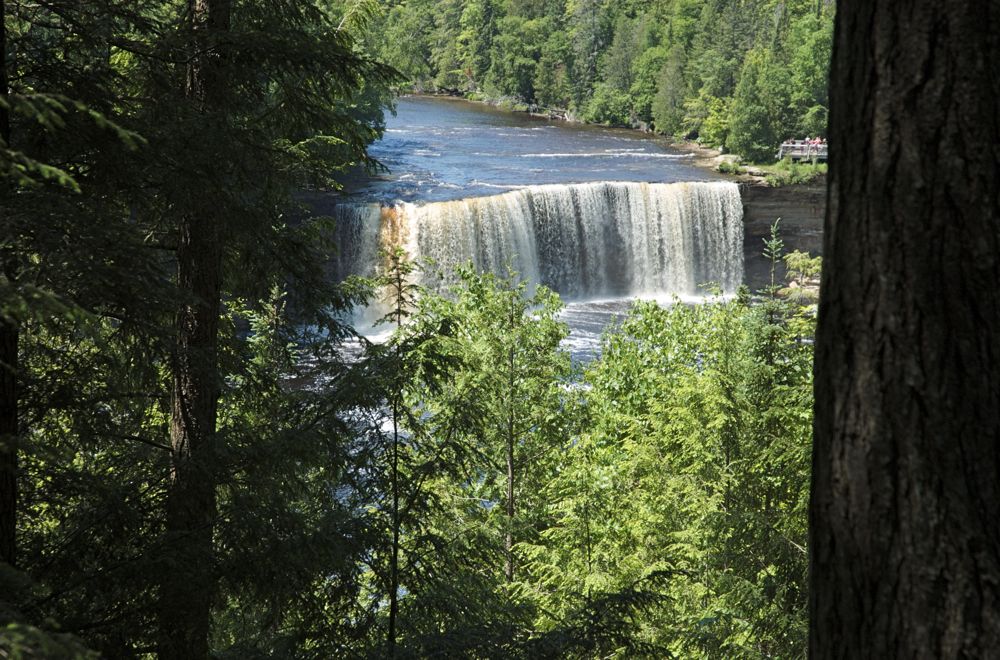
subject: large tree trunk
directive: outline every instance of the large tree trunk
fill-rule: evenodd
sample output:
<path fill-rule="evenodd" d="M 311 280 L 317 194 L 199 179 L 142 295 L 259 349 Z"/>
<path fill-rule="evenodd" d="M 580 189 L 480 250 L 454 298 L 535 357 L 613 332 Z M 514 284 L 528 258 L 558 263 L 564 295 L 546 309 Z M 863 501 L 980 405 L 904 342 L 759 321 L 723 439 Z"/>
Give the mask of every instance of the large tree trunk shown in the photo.
<path fill-rule="evenodd" d="M 5 562 L 13 566 L 16 562 L 16 533 L 18 498 L 17 468 L 18 436 L 18 375 L 19 327 L 14 319 L 5 319 L 0 309 L 0 562 Z M 9 80 L 6 58 L 7 43 L 5 18 L 6 9 L 4 0 L 0 0 L 0 99 L 8 100 Z M 13 254 L 5 249 L 0 251 L 0 275 L 11 282 L 17 276 Z M 0 140 L 9 148 L 11 139 L 10 116 L 7 107 L 0 107 Z M 0 213 L 6 213 L 0 198 Z M 6 195 L 9 191 L 0 189 L 0 195 Z"/>
<path fill-rule="evenodd" d="M 811 512 L 810 651 L 813 658 L 982 658 L 994 656 L 1000 648 L 1000 4 L 996 0 L 845 0 L 838 5 L 831 93 L 831 152 L 823 282 L 816 355 L 816 409 Z"/>
<path fill-rule="evenodd" d="M 160 658 L 194 659 L 208 657 L 211 609 L 215 581 L 212 533 L 216 511 L 214 449 L 220 382 L 218 370 L 218 327 L 222 273 L 223 233 L 213 208 L 211 191 L 204 191 L 203 200 L 181 218 L 177 253 L 179 286 L 190 298 L 177 314 L 177 342 L 173 367 L 172 418 L 171 424 L 173 471 L 167 506 L 168 551 L 173 562 L 162 586 L 160 605 Z M 188 97 L 209 118 L 223 111 L 218 107 L 224 82 L 220 70 L 219 37 L 230 28 L 230 0 L 191 0 L 190 8 L 194 31 L 193 53 L 188 73 Z"/>

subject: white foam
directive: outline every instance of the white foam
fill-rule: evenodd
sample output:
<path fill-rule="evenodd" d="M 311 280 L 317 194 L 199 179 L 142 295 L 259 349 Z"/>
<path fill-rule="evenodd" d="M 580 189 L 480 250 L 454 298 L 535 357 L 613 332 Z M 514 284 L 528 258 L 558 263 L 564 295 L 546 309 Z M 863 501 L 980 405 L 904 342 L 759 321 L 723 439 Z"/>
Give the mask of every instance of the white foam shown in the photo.
<path fill-rule="evenodd" d="M 337 274 L 373 274 L 381 241 L 395 236 L 413 260 L 432 259 L 437 270 L 421 274 L 421 284 L 440 289 L 455 282 L 454 267 L 471 260 L 477 270 L 504 274 L 510 266 L 531 284 L 546 284 L 567 299 L 595 305 L 630 298 L 654 300 L 662 304 L 701 302 L 712 297 L 703 295 L 698 287 L 711 281 L 731 295 L 743 280 L 743 239 L 742 206 L 737 185 L 729 182 L 657 183 L 606 182 L 533 186 L 472 183 L 507 191 L 500 194 L 445 202 L 396 205 L 393 232 L 382 231 L 386 216 L 377 205 L 350 207 L 338 213 L 338 245 L 346 246 L 336 268 Z"/>

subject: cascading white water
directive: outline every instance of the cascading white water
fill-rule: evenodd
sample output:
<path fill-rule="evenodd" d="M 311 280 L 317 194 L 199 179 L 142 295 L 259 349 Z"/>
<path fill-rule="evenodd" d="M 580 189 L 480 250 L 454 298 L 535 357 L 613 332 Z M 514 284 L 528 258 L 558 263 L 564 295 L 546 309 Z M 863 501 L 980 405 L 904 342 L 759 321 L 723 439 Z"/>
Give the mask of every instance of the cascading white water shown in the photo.
<path fill-rule="evenodd" d="M 639 183 L 592 183 L 528 187 L 493 196 L 419 205 L 403 204 L 390 209 L 372 205 L 345 205 L 337 208 L 338 229 L 336 239 L 341 251 L 334 268 L 339 276 L 374 273 L 379 245 L 402 244 L 412 259 L 431 258 L 442 275 L 424 274 L 424 283 L 435 287 L 450 280 L 455 265 L 471 260 L 478 270 L 502 273 L 510 266 L 533 284 L 545 284 L 568 298 L 695 293 L 702 284 L 713 283 L 726 292 L 734 292 L 743 277 L 743 245 L 742 204 L 737 185 L 727 182 L 655 184 Z"/>

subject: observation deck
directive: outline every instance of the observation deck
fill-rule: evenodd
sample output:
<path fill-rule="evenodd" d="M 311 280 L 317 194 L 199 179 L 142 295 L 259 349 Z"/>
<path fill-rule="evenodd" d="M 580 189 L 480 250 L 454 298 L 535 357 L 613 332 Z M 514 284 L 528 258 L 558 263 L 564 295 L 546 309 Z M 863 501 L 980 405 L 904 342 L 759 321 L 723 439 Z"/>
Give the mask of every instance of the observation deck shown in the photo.
<path fill-rule="evenodd" d="M 828 156 L 828 144 L 824 142 L 819 144 L 812 143 L 805 140 L 789 140 L 781 144 L 777 157 L 780 160 L 786 157 L 790 157 L 794 161 L 807 160 L 826 161 Z"/>

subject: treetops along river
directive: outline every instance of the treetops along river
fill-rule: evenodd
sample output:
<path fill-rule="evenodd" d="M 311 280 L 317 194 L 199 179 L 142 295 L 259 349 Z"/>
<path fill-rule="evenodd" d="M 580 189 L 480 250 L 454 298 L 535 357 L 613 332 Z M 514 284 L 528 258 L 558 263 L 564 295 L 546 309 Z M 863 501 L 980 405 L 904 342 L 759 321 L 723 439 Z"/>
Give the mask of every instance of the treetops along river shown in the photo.
<path fill-rule="evenodd" d="M 827 73 L 832 45 L 834 0 L 753 0 L 739 3 L 710 0 L 410 0 L 394 4 L 379 23 L 380 38 L 370 44 L 383 60 L 397 67 L 415 87 L 503 100 L 506 104 L 537 105 L 592 123 L 650 127 L 658 133 L 696 139 L 757 162 L 770 161 L 785 138 L 825 135 L 827 115 Z"/>

